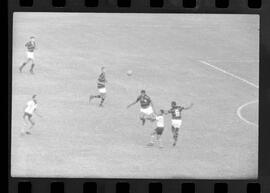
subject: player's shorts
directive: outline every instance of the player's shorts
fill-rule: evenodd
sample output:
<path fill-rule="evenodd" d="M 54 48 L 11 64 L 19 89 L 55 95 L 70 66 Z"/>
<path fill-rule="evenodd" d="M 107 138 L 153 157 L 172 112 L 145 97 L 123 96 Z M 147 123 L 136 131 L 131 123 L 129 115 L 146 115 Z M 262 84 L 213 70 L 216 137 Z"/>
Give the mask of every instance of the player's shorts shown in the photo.
<path fill-rule="evenodd" d="M 33 115 L 27 112 L 24 112 L 24 116 L 22 117 L 26 117 L 31 118 L 32 116 Z"/>
<path fill-rule="evenodd" d="M 102 88 L 98 88 L 99 92 L 103 94 L 107 93 L 106 92 L 106 88 L 104 87 Z"/>
<path fill-rule="evenodd" d="M 28 52 L 30 51 L 26 52 L 28 60 L 29 59 L 34 59 L 34 52 Z"/>
<path fill-rule="evenodd" d="M 172 119 L 172 126 L 175 128 L 180 128 L 182 124 L 182 120 L 180 119 Z"/>
<path fill-rule="evenodd" d="M 140 112 L 145 114 L 147 115 L 149 115 L 153 114 L 153 110 L 151 106 L 150 106 L 146 108 L 142 108 L 141 107 Z"/>
<path fill-rule="evenodd" d="M 163 133 L 164 127 L 157 127 L 155 130 L 158 135 L 161 135 Z"/>

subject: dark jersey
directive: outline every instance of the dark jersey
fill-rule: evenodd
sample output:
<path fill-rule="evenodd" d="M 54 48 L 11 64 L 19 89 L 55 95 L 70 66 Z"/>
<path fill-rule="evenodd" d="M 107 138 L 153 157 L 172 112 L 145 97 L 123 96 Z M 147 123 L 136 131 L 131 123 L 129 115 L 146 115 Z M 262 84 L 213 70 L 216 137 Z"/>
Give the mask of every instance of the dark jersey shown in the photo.
<path fill-rule="evenodd" d="M 99 76 L 98 79 L 97 87 L 100 88 L 104 88 L 105 86 L 106 81 L 105 74 L 103 71 Z"/>
<path fill-rule="evenodd" d="M 32 42 L 30 41 L 25 44 L 25 45 L 27 48 L 28 52 L 34 52 L 34 51 L 36 47 L 36 46 L 35 42 Z"/>
<path fill-rule="evenodd" d="M 168 111 L 168 112 L 172 114 L 172 119 L 181 119 L 181 111 L 185 108 L 180 106 L 176 106 L 172 108 Z"/>
<path fill-rule="evenodd" d="M 138 102 L 139 101 L 142 108 L 148 108 L 150 106 L 151 102 L 151 98 L 149 96 L 145 95 L 144 96 L 140 95 L 137 99 L 136 102 Z"/>

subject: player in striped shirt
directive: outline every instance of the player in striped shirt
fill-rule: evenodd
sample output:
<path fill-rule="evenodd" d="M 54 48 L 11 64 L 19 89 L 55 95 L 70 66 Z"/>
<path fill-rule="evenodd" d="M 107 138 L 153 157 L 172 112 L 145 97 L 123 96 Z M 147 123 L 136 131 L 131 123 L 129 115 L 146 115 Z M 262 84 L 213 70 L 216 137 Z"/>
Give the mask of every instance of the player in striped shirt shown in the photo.
<path fill-rule="evenodd" d="M 140 110 L 140 120 L 142 121 L 142 125 L 144 125 L 146 120 L 147 119 L 153 121 L 155 120 L 155 114 L 153 108 L 153 104 L 151 98 L 147 95 L 145 90 L 142 90 L 140 95 L 137 97 L 136 101 L 135 101 L 127 106 L 127 109 L 138 102 L 140 102 L 141 109 Z"/>
<path fill-rule="evenodd" d="M 98 78 L 97 83 L 97 87 L 100 94 L 98 95 L 90 95 L 89 99 L 89 103 L 90 103 L 92 99 L 96 98 L 100 98 L 101 100 L 99 106 L 102 107 L 105 99 L 106 97 L 106 89 L 105 85 L 107 82 L 105 74 L 105 67 L 102 67 L 101 69 L 101 73 Z"/>
<path fill-rule="evenodd" d="M 33 70 L 35 65 L 34 62 L 34 51 L 36 48 L 35 38 L 32 36 L 31 38 L 30 36 L 30 41 L 28 41 L 25 45 L 25 46 L 27 49 L 26 56 L 27 54 L 27 60 L 20 66 L 19 70 L 21 73 L 25 65 L 31 62 L 31 64 L 30 73 L 33 74 L 34 72 Z"/>
<path fill-rule="evenodd" d="M 191 108 L 193 105 L 193 103 L 189 104 L 191 105 L 187 107 L 177 106 L 177 105 L 175 101 L 172 101 L 171 104 L 171 109 L 166 112 L 166 114 L 169 113 L 172 115 L 171 122 L 172 126 L 171 130 L 172 128 L 173 137 L 174 141 L 173 146 L 175 146 L 177 142 L 178 137 L 178 133 L 182 123 L 182 118 L 181 113 L 183 110 L 187 110 Z"/>

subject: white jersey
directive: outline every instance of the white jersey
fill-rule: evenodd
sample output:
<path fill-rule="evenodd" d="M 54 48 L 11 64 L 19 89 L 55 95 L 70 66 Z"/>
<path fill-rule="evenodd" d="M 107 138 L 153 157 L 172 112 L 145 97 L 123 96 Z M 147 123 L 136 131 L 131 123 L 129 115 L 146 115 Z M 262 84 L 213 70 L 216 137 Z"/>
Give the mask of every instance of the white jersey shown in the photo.
<path fill-rule="evenodd" d="M 164 117 L 162 115 L 158 115 L 157 117 L 156 115 L 157 127 L 164 127 Z"/>
<path fill-rule="evenodd" d="M 27 102 L 27 106 L 25 110 L 26 113 L 33 114 L 33 113 L 37 107 L 37 104 L 32 100 L 31 100 Z"/>

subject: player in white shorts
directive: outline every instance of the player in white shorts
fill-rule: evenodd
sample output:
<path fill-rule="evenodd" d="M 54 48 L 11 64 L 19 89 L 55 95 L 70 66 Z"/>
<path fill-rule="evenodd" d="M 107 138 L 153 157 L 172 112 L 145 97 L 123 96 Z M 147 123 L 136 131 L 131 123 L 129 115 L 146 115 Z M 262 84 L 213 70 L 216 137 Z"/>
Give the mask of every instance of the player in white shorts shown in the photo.
<path fill-rule="evenodd" d="M 30 41 L 28 41 L 25 45 L 25 46 L 27 49 L 27 50 L 26 54 L 27 58 L 26 62 L 22 62 L 24 63 L 20 66 L 19 70 L 21 73 L 25 65 L 29 63 L 30 62 L 31 62 L 31 66 L 30 71 L 33 75 L 34 71 L 33 70 L 35 65 L 34 60 L 34 51 L 36 48 L 36 44 L 35 39 L 32 35 L 32 37 L 30 37 Z"/>
<path fill-rule="evenodd" d="M 151 133 L 151 138 L 150 143 L 146 144 L 149 146 L 153 146 L 155 142 L 155 139 L 158 144 L 160 149 L 161 148 L 163 147 L 161 141 L 161 136 L 164 130 L 165 125 L 164 122 L 164 110 L 160 110 L 160 114 L 156 115 L 155 119 L 156 121 L 156 128 L 152 134 Z"/>
<path fill-rule="evenodd" d="M 106 87 L 105 85 L 107 82 L 105 74 L 105 67 L 102 67 L 101 69 L 101 73 L 98 78 L 97 83 L 97 87 L 100 94 L 98 95 L 90 95 L 89 99 L 89 103 L 90 103 L 92 99 L 96 98 L 100 98 L 101 100 L 99 106 L 102 107 L 105 99 L 106 97 Z"/>
<path fill-rule="evenodd" d="M 35 123 L 32 119 L 33 113 L 34 113 L 39 116 L 41 116 L 36 113 L 37 104 L 36 95 L 33 95 L 32 98 L 32 100 L 28 101 L 25 107 L 24 111 L 23 118 L 27 126 L 28 123 L 30 123 L 30 127 L 25 131 L 24 127 L 21 132 L 22 132 L 22 134 L 26 133 L 27 134 L 31 134 L 30 130 L 32 129 L 35 124 Z"/>
<path fill-rule="evenodd" d="M 191 105 L 187 107 L 177 106 L 175 101 L 172 101 L 171 104 L 171 109 L 166 113 L 170 113 L 172 116 L 171 122 L 172 126 L 172 130 L 173 136 L 174 141 L 173 146 L 175 146 L 177 142 L 178 137 L 178 133 L 180 128 L 182 124 L 182 119 L 181 114 L 182 110 L 186 110 L 190 109 L 193 105 L 193 103 L 189 104 Z"/>
<path fill-rule="evenodd" d="M 142 121 L 142 125 L 144 125 L 147 117 L 148 120 L 154 121 L 155 119 L 155 113 L 153 108 L 153 104 L 151 98 L 147 95 L 145 90 L 142 90 L 140 96 L 137 97 L 136 101 L 135 101 L 127 106 L 127 109 L 138 102 L 140 102 L 141 107 L 140 110 L 140 120 Z"/>

